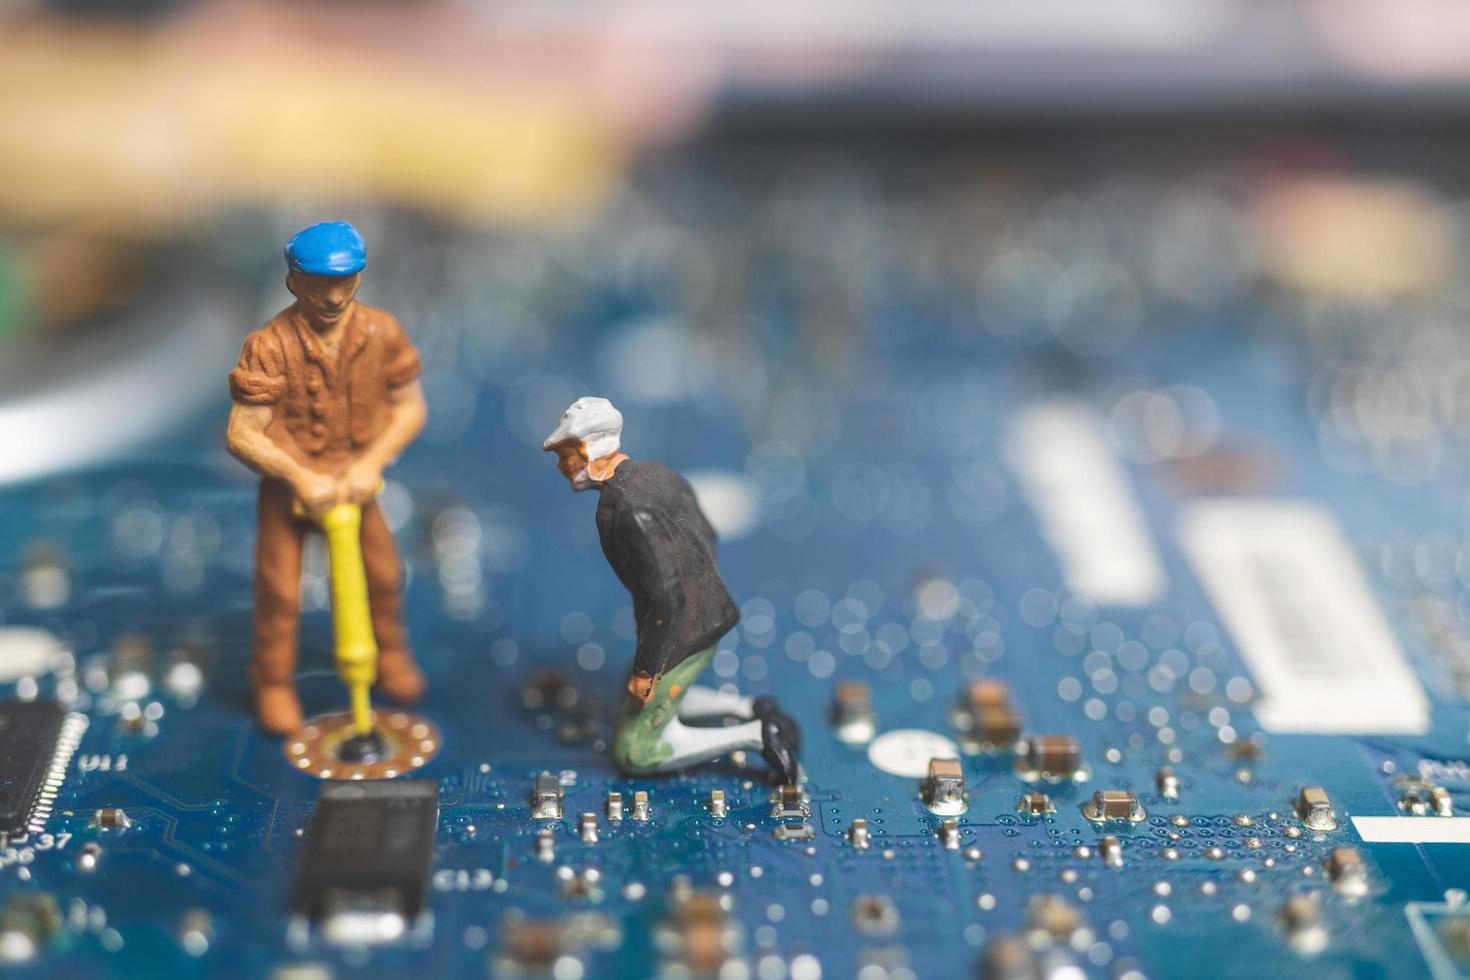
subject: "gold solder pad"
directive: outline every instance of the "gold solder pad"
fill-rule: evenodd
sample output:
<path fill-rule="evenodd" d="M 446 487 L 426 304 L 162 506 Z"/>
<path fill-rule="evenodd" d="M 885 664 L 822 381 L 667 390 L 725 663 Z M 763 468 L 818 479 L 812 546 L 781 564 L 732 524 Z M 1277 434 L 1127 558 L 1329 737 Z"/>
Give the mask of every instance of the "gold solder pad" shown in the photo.
<path fill-rule="evenodd" d="M 373 724 L 382 737 L 385 751 L 380 759 L 369 763 L 344 761 L 338 757 L 338 746 L 353 734 L 352 717 L 350 711 L 315 716 L 307 720 L 299 731 L 285 741 L 284 750 L 287 758 L 299 771 L 323 779 L 358 780 L 389 779 L 420 767 L 434 757 L 442 743 L 439 731 L 432 723 L 417 715 L 403 711 L 373 712 Z"/>

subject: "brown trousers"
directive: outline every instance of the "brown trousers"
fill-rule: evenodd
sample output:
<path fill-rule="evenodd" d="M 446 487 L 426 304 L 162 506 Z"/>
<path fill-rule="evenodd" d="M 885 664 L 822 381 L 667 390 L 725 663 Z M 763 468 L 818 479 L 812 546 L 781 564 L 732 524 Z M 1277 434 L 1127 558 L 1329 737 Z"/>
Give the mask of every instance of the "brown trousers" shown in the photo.
<path fill-rule="evenodd" d="M 294 494 L 288 484 L 277 479 L 261 480 L 259 496 L 255 602 L 255 650 L 251 673 L 253 685 L 293 684 L 297 657 L 302 558 L 305 535 L 315 529 L 315 525 L 293 513 Z M 373 627 L 381 660 L 408 655 L 407 636 L 402 624 L 401 571 L 394 539 L 376 502 L 363 506 L 361 540 Z"/>

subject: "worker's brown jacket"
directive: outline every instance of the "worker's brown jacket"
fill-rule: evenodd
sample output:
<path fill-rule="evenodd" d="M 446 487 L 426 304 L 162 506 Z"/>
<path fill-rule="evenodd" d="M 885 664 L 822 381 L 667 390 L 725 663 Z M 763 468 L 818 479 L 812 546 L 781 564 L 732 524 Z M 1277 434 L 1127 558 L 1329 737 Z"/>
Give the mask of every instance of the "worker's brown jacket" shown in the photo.
<path fill-rule="evenodd" d="M 420 370 L 419 355 L 394 317 L 386 311 L 358 302 L 333 358 L 328 355 L 294 304 L 246 339 L 239 362 L 229 376 L 231 394 L 238 403 L 273 406 L 272 419 L 265 433 L 304 467 L 339 476 L 364 448 L 380 436 L 392 417 L 390 391 L 416 379 Z"/>

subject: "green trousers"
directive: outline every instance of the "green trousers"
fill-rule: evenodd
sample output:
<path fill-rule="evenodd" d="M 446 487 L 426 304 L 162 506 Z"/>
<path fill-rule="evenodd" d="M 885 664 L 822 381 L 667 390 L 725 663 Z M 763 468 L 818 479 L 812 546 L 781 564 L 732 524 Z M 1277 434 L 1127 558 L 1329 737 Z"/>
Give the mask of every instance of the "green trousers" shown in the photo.
<path fill-rule="evenodd" d="M 626 774 L 642 774 L 667 769 L 677 749 L 665 739 L 665 731 L 677 717 L 679 706 L 694 680 L 707 668 L 716 651 L 713 646 L 690 657 L 664 674 L 647 702 L 641 705 L 630 695 L 624 702 L 614 736 L 612 749 L 613 761 Z"/>

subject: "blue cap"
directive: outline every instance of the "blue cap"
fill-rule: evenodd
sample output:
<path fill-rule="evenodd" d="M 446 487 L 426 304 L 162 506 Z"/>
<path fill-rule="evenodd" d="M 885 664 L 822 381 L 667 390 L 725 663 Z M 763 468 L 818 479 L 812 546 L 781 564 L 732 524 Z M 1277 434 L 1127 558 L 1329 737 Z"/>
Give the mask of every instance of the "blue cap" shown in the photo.
<path fill-rule="evenodd" d="M 350 223 L 339 221 L 329 221 L 313 225 L 297 233 L 286 245 L 285 256 L 291 271 L 313 276 L 342 277 L 354 275 L 366 266 L 366 246 L 362 237 Z"/>

